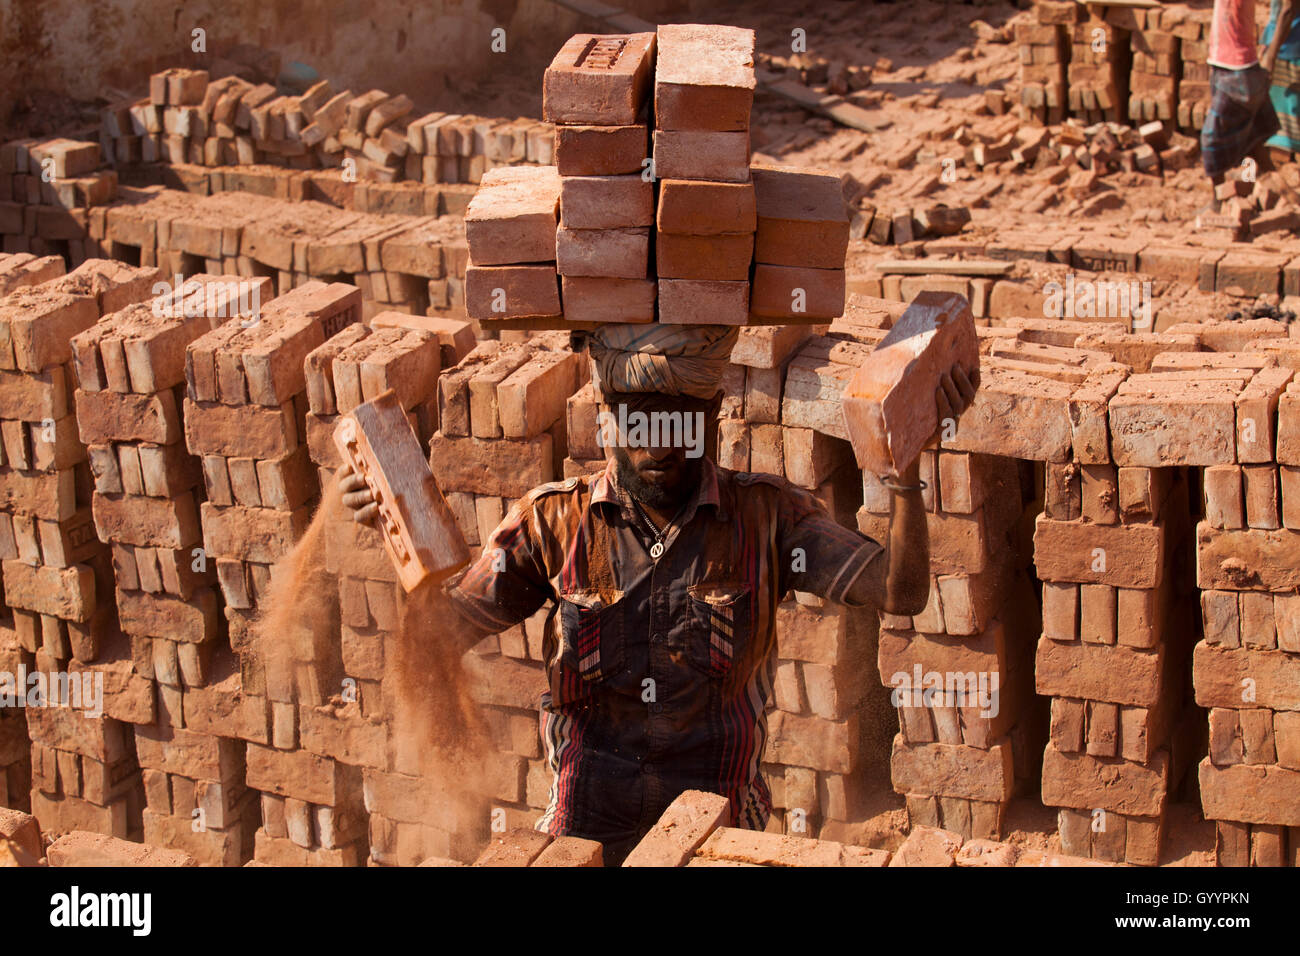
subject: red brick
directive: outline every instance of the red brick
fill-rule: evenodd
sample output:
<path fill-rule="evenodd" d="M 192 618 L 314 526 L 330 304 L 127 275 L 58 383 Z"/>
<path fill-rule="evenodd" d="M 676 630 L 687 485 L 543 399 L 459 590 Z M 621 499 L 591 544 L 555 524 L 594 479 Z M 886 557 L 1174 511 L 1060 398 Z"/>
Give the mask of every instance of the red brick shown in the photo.
<path fill-rule="evenodd" d="M 748 320 L 750 308 L 750 287 L 748 282 L 675 279 L 661 279 L 658 283 L 658 303 L 659 321 L 672 324 L 744 325 Z"/>
<path fill-rule="evenodd" d="M 655 244 L 655 270 L 660 278 L 710 280 L 747 281 L 753 252 L 753 233 L 711 235 L 707 236 L 683 235 L 658 232 Z"/>
<path fill-rule="evenodd" d="M 558 216 L 560 178 L 553 167 L 520 167 L 500 167 L 486 172 L 465 216 L 466 238 L 474 265 L 498 265 L 555 261 L 555 232 Z"/>
<path fill-rule="evenodd" d="M 561 225 L 555 235 L 555 255 L 558 273 L 563 276 L 574 276 L 637 279 L 647 277 L 650 241 L 648 228 L 586 229 L 572 229 Z"/>
<path fill-rule="evenodd" d="M 730 819 L 730 803 L 726 798 L 716 794 L 689 790 L 677 797 L 669 806 L 656 824 L 624 860 L 623 867 L 649 866 L 680 866 L 686 863 L 712 833 Z"/>
<path fill-rule="evenodd" d="M 562 227 L 577 230 L 597 230 L 648 227 L 655 222 L 654 195 L 654 184 L 638 175 L 561 177 L 560 212 Z"/>
<path fill-rule="evenodd" d="M 603 36 L 576 34 L 565 43 L 546 70 L 543 80 L 543 116 L 549 122 L 560 124 L 627 126 L 636 123 L 649 88 L 651 66 L 654 59 L 656 38 L 653 32 Z"/>
<path fill-rule="evenodd" d="M 1084 753 L 1070 754 L 1061 753 L 1050 742 L 1044 753 L 1043 778 L 1043 803 L 1049 806 L 1060 806 L 1083 810 L 1103 809 L 1117 813 L 1145 816 L 1157 816 L 1164 812 L 1169 771 L 1168 752 L 1159 751 L 1149 766 L 1117 758 L 1094 757 Z"/>
<path fill-rule="evenodd" d="M 654 133 L 654 166 L 656 178 L 744 183 L 749 181 L 749 167 L 750 145 L 748 132 L 674 131 L 657 129 Z"/>
<path fill-rule="evenodd" d="M 910 745 L 905 743 L 901 735 L 895 736 L 891 761 L 891 773 L 894 789 L 901 793 L 915 793 L 1004 803 L 1010 796 L 1013 783 L 1011 746 L 1009 740 L 1004 739 L 986 749 L 957 744 L 931 743 Z"/>
<path fill-rule="evenodd" d="M 1094 644 L 1081 642 L 1063 643 L 1044 637 L 1038 643 L 1035 671 L 1037 693 L 1046 696 L 1068 696 L 1140 706 L 1153 706 L 1163 692 L 1162 674 L 1165 649 L 1146 650 L 1117 645 Z"/>
<path fill-rule="evenodd" d="M 643 172 L 649 155 L 648 131 L 646 125 L 601 126 L 559 125 L 555 127 L 555 157 L 557 169 L 561 176 L 609 176 Z"/>
<path fill-rule="evenodd" d="M 911 462 L 940 426 L 933 396 L 940 377 L 958 363 L 969 371 L 978 367 L 978 353 L 973 321 L 963 301 L 955 296 L 928 293 L 918 298 L 850 379 L 844 394 L 845 417 L 859 467 L 876 474 L 894 474 Z M 764 267 L 756 269 L 756 300 L 758 292 L 758 274 Z"/>
<path fill-rule="evenodd" d="M 1207 756 L 1199 765 L 1199 781 L 1203 811 L 1206 818 L 1228 820 L 1257 824 L 1300 826 L 1300 804 L 1294 796 L 1300 784 L 1300 773 L 1277 766 L 1253 766 L 1244 764 L 1227 767 L 1214 767 Z"/>
<path fill-rule="evenodd" d="M 554 265 L 516 265 L 484 267 L 471 265 L 466 269 L 465 290 L 467 314 L 473 318 L 494 319 L 560 316 L 562 312 L 560 300 L 558 276 Z"/>
<path fill-rule="evenodd" d="M 732 183 L 664 179 L 660 182 L 656 221 L 659 232 L 683 235 L 718 235 L 755 232 L 757 221 L 754 185 L 750 182 Z"/>
<path fill-rule="evenodd" d="M 1163 525 L 1143 525 L 1107 526 L 1081 522 L 1060 522 L 1040 515 L 1036 521 L 1034 539 L 1034 554 L 1040 580 L 1106 584 L 1117 587 L 1149 588 L 1158 586 L 1162 580 L 1165 536 Z"/>
<path fill-rule="evenodd" d="M 754 57 L 755 35 L 753 30 L 722 25 L 667 24 L 659 26 L 657 57 L 655 67 L 654 107 L 656 128 L 668 130 L 747 130 L 755 90 Z"/>

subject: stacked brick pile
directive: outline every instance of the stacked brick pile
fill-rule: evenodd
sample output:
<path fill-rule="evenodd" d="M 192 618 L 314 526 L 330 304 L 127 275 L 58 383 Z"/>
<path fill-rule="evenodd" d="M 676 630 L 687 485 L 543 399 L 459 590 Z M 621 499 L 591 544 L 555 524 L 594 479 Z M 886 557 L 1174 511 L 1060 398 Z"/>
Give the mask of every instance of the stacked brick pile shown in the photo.
<path fill-rule="evenodd" d="M 1216 856 L 1220 866 L 1300 866 L 1300 817 L 1296 795 L 1300 790 L 1300 703 L 1295 675 L 1300 656 L 1300 578 L 1295 557 L 1300 540 L 1300 413 L 1300 387 L 1293 379 L 1293 369 L 1268 366 L 1258 370 L 1236 397 L 1236 464 L 1216 464 L 1204 470 L 1205 514 L 1197 529 L 1198 573 L 1204 630 L 1193 656 L 1193 679 L 1197 703 L 1209 709 L 1209 753 L 1198 768 L 1204 816 L 1217 822 Z M 1257 353 L 1213 353 L 1214 358 L 1252 370 Z"/>
<path fill-rule="evenodd" d="M 5 600 L 12 610 L 21 660 L 45 674 L 72 671 L 111 652 L 115 627 L 112 568 L 107 548 L 96 536 L 91 511 L 91 479 L 73 396 L 76 383 L 70 339 L 108 313 L 147 296 L 156 273 L 94 259 L 66 276 L 16 291 L 0 302 L 4 374 L 3 466 L 4 498 L 0 515 Z M 74 673 L 77 693 L 59 707 L 32 707 L 27 709 L 27 728 L 31 741 L 31 807 L 48 825 L 64 829 L 89 828 L 124 836 L 139 831 L 141 792 L 129 727 L 84 697 L 87 684 Z M 53 683 L 48 692 L 52 701 L 59 692 Z"/>
<path fill-rule="evenodd" d="M 1180 41 L 1181 69 L 1178 85 L 1177 122 L 1180 128 L 1189 133 L 1198 133 L 1203 128 L 1210 101 L 1209 80 L 1208 47 L 1211 13 L 1210 8 L 1192 9 L 1174 6 L 1163 12 L 1162 23 L 1172 23 L 1171 31 Z"/>
<path fill-rule="evenodd" d="M 238 865 L 250 850 L 257 815 L 245 788 L 242 744 L 187 727 L 184 702 L 186 691 L 209 684 L 215 650 L 224 645 L 215 568 L 203 551 L 199 518 L 203 483 L 199 460 L 187 451 L 181 419 L 187 344 L 226 322 L 252 321 L 239 308 L 270 297 L 269 281 L 255 280 L 252 292 L 220 277 L 201 275 L 160 298 L 116 312 L 73 340 L 80 389 L 77 394 L 79 420 L 95 479 L 94 511 L 99 539 L 111 543 L 119 624 L 130 643 L 130 656 L 119 664 L 150 683 L 157 699 L 136 717 L 135 742 L 147 803 L 142 819 L 146 843 L 182 847 L 203 864 Z"/>
<path fill-rule="evenodd" d="M 1126 118 L 1129 99 L 1130 33 L 1122 24 L 1131 23 L 1130 10 L 1122 7 L 1116 14 L 1107 10 L 1103 18 L 1095 8 L 1088 7 L 1088 18 L 1080 18 L 1070 29 L 1071 43 L 1068 76 L 1068 104 L 1070 114 L 1085 120 L 1089 124 L 1106 120 L 1120 123 Z"/>
<path fill-rule="evenodd" d="M 556 169 L 494 171 L 486 176 L 465 217 L 471 261 L 467 276 L 467 310 L 481 320 L 518 320 L 530 328 L 561 327 L 574 322 L 659 322 L 687 324 L 808 323 L 837 316 L 843 311 L 849 223 L 838 177 L 779 167 L 749 165 L 749 123 L 755 85 L 753 31 L 721 26 L 667 25 L 654 34 L 571 37 L 548 69 L 544 83 L 544 113 L 556 126 Z M 654 123 L 652 157 L 644 157 L 652 77 Z M 651 270 L 651 225 L 654 230 L 654 266 Z M 657 201 L 652 179 L 661 180 Z M 552 242 L 546 236 L 559 217 Z"/>
<path fill-rule="evenodd" d="M 1063 120 L 1067 103 L 1066 81 L 1071 31 L 1083 15 L 1077 3 L 1040 0 L 1034 6 L 1034 22 L 1016 24 L 1015 40 L 1019 45 L 1021 91 L 1020 114 L 1022 121 L 1055 125 Z"/>
<path fill-rule="evenodd" d="M 568 349 L 566 337 L 552 332 L 521 343 L 482 342 L 439 381 L 439 429 L 430 443 L 430 459 L 434 474 L 474 555 L 480 554 L 490 535 L 516 501 L 535 486 L 558 479 L 572 439 L 575 448 L 594 446 L 595 416 L 574 418 L 582 423 L 571 439 L 567 434 L 567 402 L 588 377 L 585 360 Z M 484 763 L 485 786 L 494 814 L 509 826 L 528 825 L 548 803 L 552 777 L 542 757 L 537 726 L 538 699 L 545 687 L 542 644 L 546 607 L 526 622 L 487 639 L 470 658 L 473 687 L 497 750 Z"/>
<path fill-rule="evenodd" d="M 7 295 L 16 289 L 39 284 L 58 277 L 65 273 L 66 267 L 62 258 L 58 256 L 48 256 L 39 258 L 29 253 L 0 253 L 0 295 Z"/>
<path fill-rule="evenodd" d="M 88 230 L 90 209 L 112 202 L 117 192 L 117 174 L 111 170 L 101 170 L 100 146 L 96 143 L 59 139 L 14 141 L 0 146 L 0 233 L 4 253 L 65 254 L 73 266 L 98 255 Z"/>
<path fill-rule="evenodd" d="M 750 115 L 755 87 L 753 30 L 722 26 L 664 25 L 659 29 L 654 74 L 654 114 L 653 155 L 655 176 L 661 180 L 658 244 L 656 248 L 659 321 L 673 323 L 711 323 L 743 325 L 749 321 L 756 198 L 755 183 L 750 174 Z"/>
<path fill-rule="evenodd" d="M 253 83 L 233 75 L 210 80 L 208 71 L 174 68 L 150 76 L 150 95 L 143 100 L 114 104 L 103 110 L 100 139 L 106 156 L 118 167 L 159 162 L 209 167 L 263 164 L 298 169 L 345 166 L 354 179 L 377 182 L 478 183 L 484 171 L 498 166 L 551 163 L 551 131 L 547 125 L 533 120 L 486 119 L 470 115 L 433 113 L 414 118 L 412 101 L 404 94 L 391 95 L 377 89 L 355 94 L 350 90 L 335 91 L 327 79 L 318 82 L 299 95 L 280 95 L 270 83 Z"/>
<path fill-rule="evenodd" d="M 396 638 L 406 599 L 377 530 L 358 525 L 340 508 L 328 518 L 325 534 L 326 569 L 331 576 L 339 610 L 338 631 L 320 643 L 336 660 L 338 694 L 326 687 L 321 706 L 304 701 L 300 709 L 302 748 L 361 774 L 368 825 L 369 862 L 381 865 L 413 865 L 429 855 L 465 854 L 464 838 L 471 825 L 448 826 L 449 815 L 434 797 L 438 782 L 421 778 L 417 750 L 396 739 L 390 724 Z M 352 324 L 309 353 L 306 362 L 308 445 L 323 488 L 336 480 L 335 472 L 341 462 L 332 436 L 338 417 L 392 387 L 407 412 L 419 441 L 427 443 L 437 426 L 437 384 L 442 364 L 454 365 L 466 347 L 464 323 L 421 319 L 396 312 L 376 315 L 371 328 Z M 350 823 L 364 826 L 365 818 L 357 816 Z"/>
<path fill-rule="evenodd" d="M 1134 28 L 1131 34 L 1132 64 L 1129 87 L 1128 118 L 1138 123 L 1156 120 L 1173 121 L 1178 115 L 1178 88 L 1181 69 L 1180 38 L 1171 31 L 1172 23 L 1166 25 L 1162 10 L 1134 9 Z"/>
<path fill-rule="evenodd" d="M 976 425 L 967 434 L 965 418 L 953 450 L 925 451 L 921 460 L 922 498 L 929 516 L 931 580 L 928 607 L 912 618 L 882 614 L 878 661 L 880 680 L 893 689 L 892 702 L 898 710 L 900 731 L 893 744 L 891 773 L 895 790 L 905 795 L 911 826 L 940 826 L 969 838 L 999 838 L 1008 801 L 1036 780 L 1040 763 L 1042 715 L 1033 695 L 1032 650 L 1039 624 L 1024 566 L 1022 482 L 1014 460 L 997 455 L 1008 451 Z M 893 495 L 873 475 L 863 472 L 863 506 L 857 517 L 861 531 L 886 542 Z M 986 360 L 982 395 L 995 393 L 1002 360 Z"/>
<path fill-rule="evenodd" d="M 106 207 L 100 241 L 116 257 L 160 266 L 167 275 L 207 273 L 271 278 L 281 294 L 314 278 L 332 281 L 341 277 L 362 288 L 367 315 L 388 309 L 444 316 L 464 314 L 467 249 L 459 218 L 349 212 L 315 201 L 295 202 L 230 191 L 202 197 L 170 190 L 125 188 L 122 202 Z"/>
<path fill-rule="evenodd" d="M 286 555 L 310 523 L 320 488 L 307 448 L 305 357 L 328 337 L 360 319 L 360 293 L 352 287 L 311 282 L 263 306 L 255 322 L 231 321 L 192 341 L 186 349 L 185 433 L 188 450 L 201 458 L 207 500 L 200 506 L 204 555 L 214 564 L 224 598 L 230 648 L 239 656 L 239 735 L 246 740 L 246 786 L 261 793 L 262 823 L 254 835 L 258 861 L 353 864 L 364 855 L 359 830 L 344 823 L 360 817 L 360 774 L 348 767 L 299 749 L 299 704 L 320 705 L 330 677 L 331 655 L 320 646 L 330 635 L 259 634 L 256 621 L 272 583 L 272 566 Z M 301 586 L 327 595 L 323 569 L 307 568 Z"/>
<path fill-rule="evenodd" d="M 652 321 L 656 286 L 650 277 L 651 231 L 655 214 L 654 179 L 643 175 L 648 131 L 646 115 L 656 36 L 647 33 L 621 37 L 573 36 L 561 49 L 544 77 L 544 115 L 557 129 L 556 158 L 563 163 L 560 182 L 560 222 L 555 236 L 557 268 L 565 300 L 570 303 L 575 317 L 605 310 L 614 321 Z"/>

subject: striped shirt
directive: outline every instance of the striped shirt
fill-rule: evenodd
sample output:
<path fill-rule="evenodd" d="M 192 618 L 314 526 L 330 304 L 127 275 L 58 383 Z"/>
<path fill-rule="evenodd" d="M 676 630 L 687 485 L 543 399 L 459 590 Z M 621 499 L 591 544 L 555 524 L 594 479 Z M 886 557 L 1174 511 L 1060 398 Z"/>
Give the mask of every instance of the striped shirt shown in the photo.
<path fill-rule="evenodd" d="M 775 615 L 778 602 L 791 590 L 810 592 L 842 605 L 852 584 L 883 548 L 872 540 L 835 522 L 813 495 L 778 477 L 720 469 L 705 458 L 700 486 L 664 539 L 665 550 L 657 561 L 649 555 L 653 539 L 640 523 L 629 495 L 619 485 L 613 461 L 600 474 L 543 485 L 519 500 L 485 545 L 481 555 L 450 593 L 461 615 L 489 633 L 516 625 L 550 602 L 543 647 L 549 686 L 540 703 L 541 735 L 553 777 L 548 807 L 536 826 L 541 830 L 619 844 L 640 838 L 679 793 L 691 788 L 723 794 L 731 803 L 731 825 L 762 829 L 770 816 L 771 798 L 760 771 L 775 664 Z"/>

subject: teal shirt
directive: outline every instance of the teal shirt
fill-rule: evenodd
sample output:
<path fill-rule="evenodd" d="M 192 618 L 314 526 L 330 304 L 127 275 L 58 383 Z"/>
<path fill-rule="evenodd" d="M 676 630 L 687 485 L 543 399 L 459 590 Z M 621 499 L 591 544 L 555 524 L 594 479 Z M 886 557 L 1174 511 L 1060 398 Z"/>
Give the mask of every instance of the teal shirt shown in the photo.
<path fill-rule="evenodd" d="M 1290 24 L 1287 36 L 1279 50 L 1278 58 L 1289 61 L 1300 61 L 1300 7 L 1297 7 L 1297 13 Z M 1271 4 L 1269 22 L 1261 37 L 1261 45 L 1267 47 L 1271 41 L 1280 10 L 1280 0 L 1271 0 Z"/>

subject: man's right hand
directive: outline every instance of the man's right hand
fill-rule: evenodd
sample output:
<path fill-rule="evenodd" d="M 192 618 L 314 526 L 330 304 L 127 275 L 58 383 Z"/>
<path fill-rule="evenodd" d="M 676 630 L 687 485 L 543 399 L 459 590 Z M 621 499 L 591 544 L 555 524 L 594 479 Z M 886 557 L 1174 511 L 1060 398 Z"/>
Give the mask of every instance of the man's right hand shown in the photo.
<path fill-rule="evenodd" d="M 363 476 L 356 472 L 350 463 L 345 463 L 338 472 L 338 479 L 342 494 L 342 504 L 350 510 L 355 521 L 364 525 L 373 525 L 378 513 L 378 506 Z"/>

